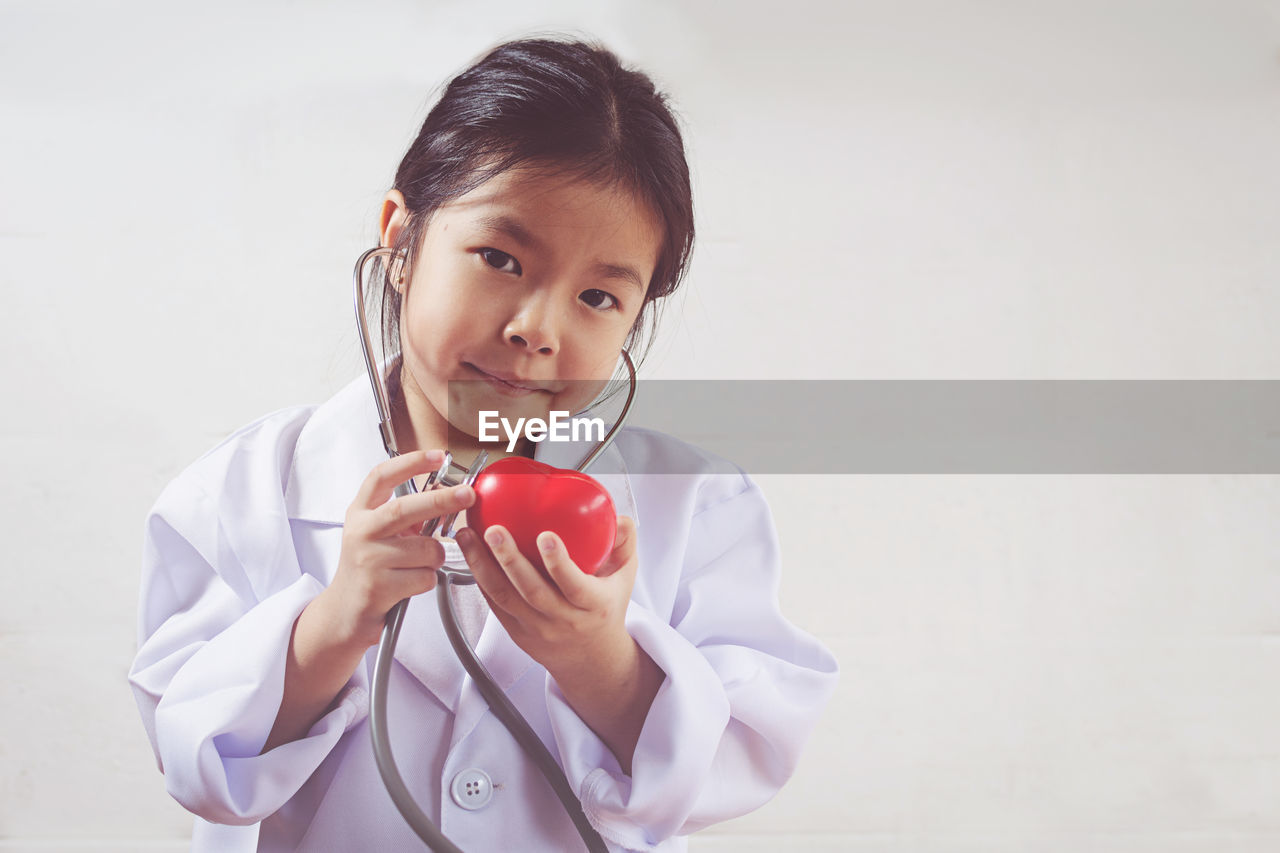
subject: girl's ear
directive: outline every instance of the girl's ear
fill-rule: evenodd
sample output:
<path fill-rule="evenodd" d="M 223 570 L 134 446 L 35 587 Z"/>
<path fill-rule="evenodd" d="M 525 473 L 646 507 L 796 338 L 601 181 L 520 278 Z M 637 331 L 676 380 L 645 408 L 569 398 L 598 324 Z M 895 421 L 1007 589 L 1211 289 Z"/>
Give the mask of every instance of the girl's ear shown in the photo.
<path fill-rule="evenodd" d="M 380 245 L 384 247 L 393 247 L 399 237 L 401 230 L 407 222 L 408 214 L 407 205 L 403 196 L 399 190 L 392 189 L 386 195 L 381 209 L 379 230 L 380 234 Z"/>
<path fill-rule="evenodd" d="M 384 199 L 380 216 L 380 245 L 384 247 L 394 247 L 408 218 L 407 206 L 401 191 L 391 189 Z M 406 264 L 406 252 L 402 250 L 396 256 L 389 269 L 390 281 L 398 293 L 404 293 L 404 280 Z"/>

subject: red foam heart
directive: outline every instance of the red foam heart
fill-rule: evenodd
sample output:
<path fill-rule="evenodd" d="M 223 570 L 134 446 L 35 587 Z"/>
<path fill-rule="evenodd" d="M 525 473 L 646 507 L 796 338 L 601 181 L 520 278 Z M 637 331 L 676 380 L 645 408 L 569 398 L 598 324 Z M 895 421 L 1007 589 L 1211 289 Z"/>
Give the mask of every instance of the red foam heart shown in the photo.
<path fill-rule="evenodd" d="M 476 501 L 467 511 L 468 525 L 482 534 L 491 525 L 500 524 L 510 532 L 520 552 L 535 566 L 546 571 L 536 544 L 536 536 L 545 529 L 555 532 L 563 541 L 573 562 L 588 574 L 595 574 L 615 545 L 617 517 L 611 495 L 599 482 L 581 472 L 558 468 L 521 456 L 510 456 L 495 461 L 484 468 L 475 481 Z"/>

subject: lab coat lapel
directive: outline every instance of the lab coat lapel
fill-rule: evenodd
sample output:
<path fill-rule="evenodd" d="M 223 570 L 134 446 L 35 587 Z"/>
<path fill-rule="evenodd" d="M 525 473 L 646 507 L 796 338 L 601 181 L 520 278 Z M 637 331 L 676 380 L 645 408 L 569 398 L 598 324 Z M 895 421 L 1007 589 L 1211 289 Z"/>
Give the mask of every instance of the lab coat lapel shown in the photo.
<path fill-rule="evenodd" d="M 377 411 L 367 377 L 358 378 L 316 409 L 305 423 L 297 439 L 285 489 L 285 504 L 290 520 L 328 527 L 342 527 L 347 509 L 372 468 L 387 458 L 378 429 Z M 437 613 L 433 593 L 412 598 L 397 643 L 395 659 L 448 709 L 456 709 L 464 672 L 451 649 Z M 326 587 L 332 582 L 340 554 L 340 537 L 331 537 L 323 564 L 309 567 Z"/>
<path fill-rule="evenodd" d="M 412 597 L 396 647 L 395 660 L 437 697 L 446 708 L 457 711 L 465 673 L 450 644 L 437 610 L 436 591 Z"/>
<path fill-rule="evenodd" d="M 387 459 L 379 434 L 377 411 L 367 377 L 353 381 L 314 411 L 305 423 L 296 441 L 285 490 L 285 503 L 289 518 L 341 526 L 348 508 L 371 469 Z M 326 567 L 329 577 L 320 578 L 328 585 L 336 564 Z"/>
<path fill-rule="evenodd" d="M 476 654 L 496 685 L 505 693 L 535 664 L 534 660 L 517 645 L 491 611 L 487 617 L 476 648 Z M 451 741 L 451 748 L 458 745 L 467 736 L 490 709 L 470 675 L 464 673 L 461 683 L 461 687 Z"/>

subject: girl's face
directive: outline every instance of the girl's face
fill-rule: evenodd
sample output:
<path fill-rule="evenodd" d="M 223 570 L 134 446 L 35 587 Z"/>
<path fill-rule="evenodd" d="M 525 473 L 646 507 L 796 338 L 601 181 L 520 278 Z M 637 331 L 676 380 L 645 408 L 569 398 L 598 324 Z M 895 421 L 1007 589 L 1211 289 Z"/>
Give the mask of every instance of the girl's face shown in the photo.
<path fill-rule="evenodd" d="M 425 442 L 477 436 L 479 411 L 495 409 L 514 423 L 516 417 L 547 417 L 550 410 L 576 412 L 587 406 L 612 375 L 625 340 L 642 307 L 646 287 L 656 265 L 662 237 L 657 218 L 626 190 L 531 170 L 511 170 L 436 210 L 402 291 L 401 342 L 405 365 L 404 392 L 418 447 Z M 404 219 L 403 196 L 392 190 L 384 207 L 383 245 L 391 245 Z"/>

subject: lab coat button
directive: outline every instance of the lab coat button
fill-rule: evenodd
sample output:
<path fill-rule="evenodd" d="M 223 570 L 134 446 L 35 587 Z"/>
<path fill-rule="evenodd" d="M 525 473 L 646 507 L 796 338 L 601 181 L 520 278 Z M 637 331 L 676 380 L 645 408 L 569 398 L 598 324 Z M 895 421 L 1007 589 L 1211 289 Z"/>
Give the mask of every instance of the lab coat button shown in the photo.
<path fill-rule="evenodd" d="M 493 787 L 490 777 L 481 769 L 471 768 L 459 772 L 454 778 L 451 785 L 452 798 L 461 808 L 474 811 L 484 808 L 489 802 L 492 796 Z"/>

